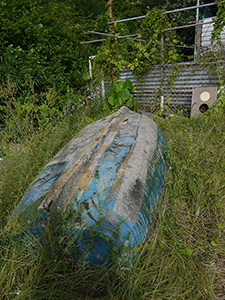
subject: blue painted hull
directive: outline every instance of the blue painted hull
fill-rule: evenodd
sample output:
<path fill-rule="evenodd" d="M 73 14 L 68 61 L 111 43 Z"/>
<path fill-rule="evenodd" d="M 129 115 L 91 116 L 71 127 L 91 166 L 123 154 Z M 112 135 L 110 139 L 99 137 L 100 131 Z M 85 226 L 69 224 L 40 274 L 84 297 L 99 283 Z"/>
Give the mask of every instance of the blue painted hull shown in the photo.
<path fill-rule="evenodd" d="M 131 250 L 144 242 L 147 236 L 148 230 L 154 216 L 156 204 L 158 206 L 163 185 L 166 169 L 164 156 L 165 144 L 162 133 L 156 124 L 146 116 L 135 113 L 124 107 L 119 111 L 108 117 L 89 125 L 70 141 L 49 163 L 42 171 L 22 198 L 14 213 L 13 217 L 24 221 L 24 229 L 30 232 L 38 238 L 45 237 L 48 233 L 49 219 L 51 215 L 64 214 L 69 211 L 69 216 L 66 220 L 66 229 L 64 233 L 67 237 L 69 248 L 75 259 L 81 258 L 86 261 L 87 265 L 101 264 L 118 260 L 124 263 L 132 263 L 134 255 Z"/>

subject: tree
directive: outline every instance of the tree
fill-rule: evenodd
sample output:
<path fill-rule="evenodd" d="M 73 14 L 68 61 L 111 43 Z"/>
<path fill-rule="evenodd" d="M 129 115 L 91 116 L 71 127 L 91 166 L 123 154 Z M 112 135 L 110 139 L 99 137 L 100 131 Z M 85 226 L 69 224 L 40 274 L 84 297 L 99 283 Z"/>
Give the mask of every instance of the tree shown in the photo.
<path fill-rule="evenodd" d="M 146 8 L 144 9 L 151 9 L 155 7 L 160 8 L 162 8 L 163 4 L 164 6 L 166 2 L 166 0 L 157 0 L 159 1 L 151 0 L 143 0 L 142 2 L 144 7 Z"/>
<path fill-rule="evenodd" d="M 0 73 L 0 79 L 3 85 L 8 76 L 15 80 L 19 91 L 24 88 L 24 83 L 29 80 L 34 82 L 34 91 L 39 93 L 49 88 L 54 86 L 61 92 L 65 92 L 68 86 L 79 89 L 84 84 L 84 80 L 88 70 L 87 64 L 88 56 L 93 54 L 93 50 L 97 45 L 89 45 L 84 52 L 80 45 L 80 41 L 86 38 L 86 33 L 95 20 L 89 18 L 93 14 L 93 10 L 86 16 L 88 10 L 96 5 L 96 0 L 94 6 L 94 1 L 81 1 L 83 2 L 69 0 L 65 1 L 55 0 L 40 0 L 36 1 L 28 0 L 5 0 L 0 3 L 0 24 L 1 28 L 0 43 L 0 56 L 1 60 Z M 101 15 L 105 5 L 103 0 L 98 0 L 101 9 L 96 8 L 94 12 Z"/>

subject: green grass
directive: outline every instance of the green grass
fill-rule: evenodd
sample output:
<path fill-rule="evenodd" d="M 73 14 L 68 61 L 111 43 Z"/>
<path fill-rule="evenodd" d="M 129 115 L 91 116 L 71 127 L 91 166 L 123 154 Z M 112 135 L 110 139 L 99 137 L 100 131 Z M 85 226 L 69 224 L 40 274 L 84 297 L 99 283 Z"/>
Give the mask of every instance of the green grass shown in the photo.
<path fill-rule="evenodd" d="M 225 289 L 225 119 L 224 113 L 212 114 L 208 112 L 195 119 L 191 119 L 179 117 L 167 118 L 157 121 L 167 139 L 167 171 L 163 206 L 156 222 L 156 229 L 153 237 L 147 242 L 143 251 L 144 255 L 140 257 L 132 270 L 111 270 L 104 267 L 96 269 L 86 269 L 81 265 L 75 265 L 69 255 L 61 258 L 57 256 L 57 248 L 42 245 L 34 239 L 30 240 L 26 248 L 14 239 L 8 240 L 1 232 L 0 245 L 0 299 L 50 299 L 54 300 L 61 299 L 89 299 L 117 300 L 122 299 L 153 299 L 157 300 L 172 299 L 224 299 Z M 42 168 L 62 146 L 66 144 L 77 131 L 92 120 L 84 117 L 79 120 L 81 126 L 72 128 L 67 126 L 61 121 L 55 121 L 46 125 L 44 130 L 35 130 L 30 123 L 29 119 L 17 120 L 17 125 L 12 127 L 17 131 L 15 135 L 9 134 L 9 138 L 6 144 L 7 135 L 2 139 L 5 158 L 0 163 L 0 224 L 2 229 L 12 212 L 31 182 L 35 178 Z"/>

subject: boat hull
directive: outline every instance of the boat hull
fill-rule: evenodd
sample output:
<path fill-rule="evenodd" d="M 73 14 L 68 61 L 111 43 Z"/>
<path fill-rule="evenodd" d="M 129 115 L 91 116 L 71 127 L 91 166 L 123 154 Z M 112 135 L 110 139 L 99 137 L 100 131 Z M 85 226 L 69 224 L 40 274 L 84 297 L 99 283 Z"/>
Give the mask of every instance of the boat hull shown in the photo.
<path fill-rule="evenodd" d="M 77 135 L 51 160 L 34 181 L 21 200 L 13 215 L 13 219 L 25 220 L 23 227 L 37 238 L 45 237 L 48 233 L 50 216 L 54 216 L 55 227 L 60 228 L 62 234 L 66 235 L 68 249 L 73 255 L 75 259 L 79 257 L 88 265 L 101 264 L 118 260 L 125 263 L 133 259 L 132 249 L 139 247 L 146 239 L 149 227 L 155 216 L 156 206 L 160 206 L 160 199 L 162 192 L 166 169 L 164 153 L 165 149 L 165 142 L 161 131 L 154 121 L 145 115 L 133 112 L 123 106 L 117 112 L 86 127 Z M 67 218 L 60 218 L 59 215 L 67 215 Z"/>

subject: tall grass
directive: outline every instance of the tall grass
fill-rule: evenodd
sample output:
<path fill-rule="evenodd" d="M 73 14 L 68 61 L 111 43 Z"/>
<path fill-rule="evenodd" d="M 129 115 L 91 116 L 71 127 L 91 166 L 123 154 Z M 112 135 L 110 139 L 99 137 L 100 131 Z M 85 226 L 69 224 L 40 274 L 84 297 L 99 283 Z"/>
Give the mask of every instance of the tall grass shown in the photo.
<path fill-rule="evenodd" d="M 81 265 L 75 265 L 69 255 L 61 257 L 57 256 L 57 249 L 41 244 L 33 238 L 29 238 L 29 243 L 25 246 L 14 239 L 7 239 L 1 232 L 0 247 L 0 299 L 72 299 L 103 299 L 108 300 L 129 299 L 224 299 L 225 289 L 225 148 L 225 117 L 223 113 L 212 113 L 208 112 L 195 119 L 181 118 L 166 118 L 158 122 L 167 140 L 167 173 L 165 183 L 164 203 L 156 223 L 156 230 L 154 235 L 145 245 L 143 251 L 144 255 L 140 256 L 132 270 L 124 269 L 112 270 L 105 267 L 86 269 Z M 15 129 L 16 133 L 12 140 L 12 132 L 7 141 L 6 128 L 2 139 L 5 158 L 0 161 L 0 200 L 1 228 L 3 228 L 12 212 L 31 182 L 35 178 L 42 168 L 62 146 L 66 144 L 77 131 L 92 120 L 84 116 L 78 121 L 82 126 L 73 128 L 64 120 L 55 118 L 43 129 L 34 129 L 30 117 L 20 119 L 13 115 L 10 120 L 18 120 L 9 130 Z"/>

